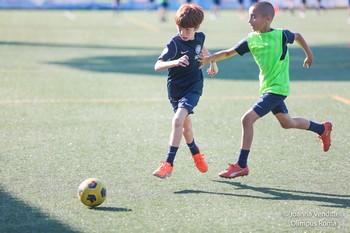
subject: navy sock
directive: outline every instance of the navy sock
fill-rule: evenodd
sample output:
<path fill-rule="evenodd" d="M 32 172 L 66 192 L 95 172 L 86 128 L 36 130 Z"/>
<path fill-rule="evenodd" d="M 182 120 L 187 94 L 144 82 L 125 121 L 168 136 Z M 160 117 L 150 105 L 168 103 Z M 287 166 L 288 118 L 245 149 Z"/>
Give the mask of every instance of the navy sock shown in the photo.
<path fill-rule="evenodd" d="M 187 144 L 190 150 L 192 155 L 195 155 L 199 153 L 199 149 L 197 145 L 196 145 L 194 140 L 191 142 L 193 143 Z"/>
<path fill-rule="evenodd" d="M 169 145 L 168 153 L 165 161 L 169 163 L 173 166 L 174 161 L 176 153 L 177 153 L 178 147 L 174 147 Z"/>
<path fill-rule="evenodd" d="M 309 130 L 318 134 L 318 135 L 322 135 L 325 129 L 323 125 L 321 124 L 316 123 L 312 121 L 310 121 L 310 125 L 308 129 L 306 130 Z"/>
<path fill-rule="evenodd" d="M 237 162 L 241 168 L 245 168 L 247 165 L 248 156 L 250 151 L 251 150 L 245 150 L 241 149 L 239 155 L 238 162 Z"/>

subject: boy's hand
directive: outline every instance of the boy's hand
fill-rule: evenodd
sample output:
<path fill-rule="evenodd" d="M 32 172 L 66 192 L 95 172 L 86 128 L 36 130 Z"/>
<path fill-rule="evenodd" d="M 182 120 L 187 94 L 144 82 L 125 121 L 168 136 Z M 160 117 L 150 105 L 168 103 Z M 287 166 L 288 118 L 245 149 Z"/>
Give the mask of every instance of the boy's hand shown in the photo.
<path fill-rule="evenodd" d="M 311 59 L 308 57 L 306 57 L 304 61 L 303 66 L 304 67 L 310 68 L 313 63 L 313 59 Z"/>
<path fill-rule="evenodd" d="M 213 63 L 210 63 L 210 66 L 207 70 L 207 74 L 211 77 L 212 77 L 217 74 L 219 70 L 217 65 L 214 61 Z"/>
<path fill-rule="evenodd" d="M 206 57 L 202 54 L 204 53 L 200 53 L 198 60 L 198 61 L 200 64 L 200 68 L 201 68 L 208 63 L 209 63 L 209 61 L 208 57 Z"/>
<path fill-rule="evenodd" d="M 189 61 L 188 61 L 189 59 L 187 55 L 184 55 L 177 60 L 175 60 L 176 62 L 176 66 L 180 66 L 185 67 L 189 65 Z"/>

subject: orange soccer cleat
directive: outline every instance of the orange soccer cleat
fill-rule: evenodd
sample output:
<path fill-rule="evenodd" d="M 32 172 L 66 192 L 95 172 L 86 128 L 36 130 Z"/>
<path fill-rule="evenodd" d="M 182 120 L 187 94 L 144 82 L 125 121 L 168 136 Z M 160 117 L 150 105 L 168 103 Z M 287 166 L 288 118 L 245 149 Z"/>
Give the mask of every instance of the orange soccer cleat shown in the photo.
<path fill-rule="evenodd" d="M 192 155 L 192 157 L 196 166 L 199 171 L 203 173 L 207 172 L 208 168 L 208 166 L 204 158 L 204 154 L 201 154 L 200 152 L 194 155 Z"/>
<path fill-rule="evenodd" d="M 331 122 L 329 122 L 325 121 L 327 122 L 322 122 L 322 126 L 323 125 L 325 129 L 322 135 L 318 136 L 318 137 L 322 142 L 322 148 L 324 152 L 327 152 L 329 149 L 331 145 L 331 136 L 332 126 Z"/>
<path fill-rule="evenodd" d="M 235 164 L 229 164 L 229 167 L 225 170 L 219 173 L 219 176 L 223 178 L 235 178 L 241 176 L 247 176 L 249 174 L 249 170 L 247 165 L 245 168 L 241 168 L 237 163 Z"/>
<path fill-rule="evenodd" d="M 162 161 L 160 162 L 162 163 L 160 167 L 153 172 L 153 175 L 160 178 L 164 179 L 170 176 L 171 176 L 173 170 L 173 166 L 170 163 Z"/>

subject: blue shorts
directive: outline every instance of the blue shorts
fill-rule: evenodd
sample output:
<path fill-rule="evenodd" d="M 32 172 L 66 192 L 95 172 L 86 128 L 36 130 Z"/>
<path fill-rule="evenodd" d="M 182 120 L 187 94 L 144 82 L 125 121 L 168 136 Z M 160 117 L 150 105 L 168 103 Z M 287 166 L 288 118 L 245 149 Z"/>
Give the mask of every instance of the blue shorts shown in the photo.
<path fill-rule="evenodd" d="M 271 111 L 274 115 L 280 113 L 288 114 L 288 110 L 284 102 L 284 101 L 287 97 L 288 96 L 284 96 L 270 93 L 265 93 L 265 94 L 261 96 L 257 102 L 252 108 L 260 117 L 262 117 Z"/>
<path fill-rule="evenodd" d="M 194 113 L 193 111 L 194 107 L 198 104 L 200 98 L 200 94 L 192 92 L 190 92 L 188 93 L 180 99 L 178 100 L 174 100 L 170 99 L 170 103 L 172 104 L 173 110 L 175 112 L 176 112 L 178 108 L 185 108 L 187 109 L 189 114 L 193 114 Z"/>

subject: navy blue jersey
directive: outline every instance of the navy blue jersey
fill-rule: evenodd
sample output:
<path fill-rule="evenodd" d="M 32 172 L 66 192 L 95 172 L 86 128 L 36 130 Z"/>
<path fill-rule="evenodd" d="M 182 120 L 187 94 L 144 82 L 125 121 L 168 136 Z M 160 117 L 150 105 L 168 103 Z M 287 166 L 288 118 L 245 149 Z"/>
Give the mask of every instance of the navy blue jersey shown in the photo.
<path fill-rule="evenodd" d="M 283 48 L 283 53 L 281 56 L 281 60 L 286 55 L 287 49 L 287 44 L 291 44 L 293 43 L 295 38 L 294 33 L 288 30 L 283 30 L 282 36 L 284 37 L 282 38 L 283 44 L 281 45 Z M 238 54 L 242 56 L 244 54 L 248 52 L 250 52 L 248 45 L 247 38 L 246 38 L 240 42 L 236 45 L 235 50 Z"/>
<path fill-rule="evenodd" d="M 176 60 L 186 54 L 189 58 L 189 65 L 185 67 L 179 66 L 168 69 L 168 78 L 167 80 L 168 96 L 170 100 L 177 100 L 183 97 L 187 93 L 192 92 L 197 93 L 201 95 L 203 87 L 203 74 L 201 69 L 199 69 L 200 65 L 198 59 L 200 53 L 203 47 L 205 39 L 204 33 L 200 32 L 195 32 L 195 40 L 184 41 L 180 38 L 178 34 L 173 37 L 169 42 L 163 52 L 158 59 L 162 59 L 164 61 Z"/>

